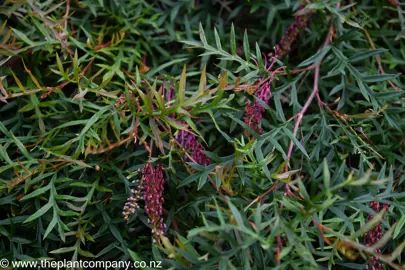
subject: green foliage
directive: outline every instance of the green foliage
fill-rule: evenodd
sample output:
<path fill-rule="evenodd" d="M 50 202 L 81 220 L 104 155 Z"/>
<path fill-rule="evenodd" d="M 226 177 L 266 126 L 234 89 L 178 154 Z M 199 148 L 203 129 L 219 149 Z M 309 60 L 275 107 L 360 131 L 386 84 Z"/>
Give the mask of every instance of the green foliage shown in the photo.
<path fill-rule="evenodd" d="M 395 1 L 315 1 L 300 9 L 300 1 L 57 1 L 7 0 L 0 3 L 0 255 L 11 260 L 57 259 L 134 260 L 162 260 L 164 269 L 363 269 L 376 258 L 388 268 L 404 269 L 405 228 L 404 151 L 405 112 L 404 92 L 405 34 L 404 5 L 394 5 Z M 123 218 L 122 209 L 146 163 L 163 164 L 165 169 L 164 218 L 167 229 L 160 242 L 154 245 L 143 206 L 127 221 Z M 308 16 L 308 25 L 300 30 L 284 58 L 275 60 L 269 57 L 294 19 L 294 15 Z M 178 138 L 181 132 L 190 132 L 204 148 L 202 152 L 211 162 L 208 166 L 199 165 Z M 249 105 L 263 108 L 260 130 L 254 128 L 246 119 Z M 381 225 L 383 234 L 372 246 L 366 244 L 364 235 Z M 270 101 L 265 103 L 258 93 L 267 83 L 271 93 Z M 369 203 L 382 204 L 378 214 Z M 171 88 L 175 98 L 167 100 Z"/>

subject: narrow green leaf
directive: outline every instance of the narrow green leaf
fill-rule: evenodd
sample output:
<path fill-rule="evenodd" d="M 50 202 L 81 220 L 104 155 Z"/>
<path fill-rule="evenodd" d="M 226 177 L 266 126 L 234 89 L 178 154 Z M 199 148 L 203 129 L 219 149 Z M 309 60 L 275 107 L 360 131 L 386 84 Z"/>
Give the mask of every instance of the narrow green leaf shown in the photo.
<path fill-rule="evenodd" d="M 308 154 L 305 149 L 302 145 L 295 137 L 293 134 L 288 128 L 284 127 L 282 129 L 293 142 L 301 151 L 309 160 L 309 158 Z"/>
<path fill-rule="evenodd" d="M 383 208 L 383 210 L 373 217 L 373 219 L 369 221 L 357 231 L 357 232 L 350 236 L 351 239 L 357 239 L 357 238 L 362 236 L 376 226 L 381 220 L 383 218 L 386 211 Z"/>
<path fill-rule="evenodd" d="M 230 41 L 231 51 L 232 55 L 236 55 L 236 43 L 235 32 L 234 25 L 232 22 L 231 26 Z"/>
<path fill-rule="evenodd" d="M 222 50 L 222 48 L 220 38 L 216 28 L 214 28 L 214 34 L 217 48 L 220 50 Z"/>
<path fill-rule="evenodd" d="M 169 117 L 165 116 L 164 119 L 167 123 L 168 123 L 173 127 L 179 130 L 186 130 L 188 129 L 188 125 L 183 123 L 183 122 L 175 120 Z"/>
<path fill-rule="evenodd" d="M 245 30 L 244 35 L 243 44 L 244 50 L 246 61 L 250 62 L 250 47 L 248 37 L 247 30 Z"/>
<path fill-rule="evenodd" d="M 90 252 L 88 251 L 82 250 L 80 249 L 78 253 L 84 257 L 91 258 L 95 258 L 96 256 Z"/>
<path fill-rule="evenodd" d="M 155 98 L 155 99 L 157 102 L 159 110 L 161 110 L 164 114 L 166 110 L 166 109 L 164 105 L 164 101 L 161 94 L 156 91 L 156 80 L 155 80 L 152 86 L 149 87 Z"/>
<path fill-rule="evenodd" d="M 325 157 L 323 164 L 323 179 L 325 191 L 328 197 L 328 199 L 331 199 L 332 197 L 332 195 L 330 191 L 330 173 L 327 162 L 326 158 Z"/>
<path fill-rule="evenodd" d="M 56 53 L 56 57 L 57 63 L 58 68 L 61 74 L 64 74 L 64 70 L 62 62 L 58 54 L 59 53 Z"/>
<path fill-rule="evenodd" d="M 60 248 L 56 250 L 51 251 L 48 253 L 55 254 L 59 254 L 71 252 L 75 250 L 76 248 L 76 246 L 70 246 L 72 247 L 68 247 Z"/>
<path fill-rule="evenodd" d="M 365 76 L 362 78 L 363 82 L 370 82 L 368 83 L 375 82 L 379 82 L 389 80 L 393 80 L 398 75 L 392 74 L 376 74 L 374 75 L 369 75 Z"/>
<path fill-rule="evenodd" d="M 79 138 L 83 137 L 86 133 L 91 127 L 91 126 L 95 124 L 100 117 L 111 107 L 109 106 L 105 106 L 107 107 L 104 107 L 94 114 L 88 121 L 86 125 L 82 130 L 77 138 Z"/>
<path fill-rule="evenodd" d="M 310 200 L 310 198 L 305 186 L 301 179 L 299 179 L 298 182 L 299 191 L 301 195 L 302 195 L 305 200 Z"/>
<path fill-rule="evenodd" d="M 0 158 L 1 158 L 9 164 L 9 165 L 14 166 L 16 163 L 13 162 L 10 158 L 7 152 L 7 149 L 0 144 Z"/>
<path fill-rule="evenodd" d="M 142 261 L 142 258 L 135 252 L 129 249 L 128 248 L 128 252 L 131 258 L 134 262 L 137 262 Z"/>
<path fill-rule="evenodd" d="M 225 223 L 224 217 L 222 212 L 217 202 L 217 199 L 216 201 L 214 197 L 215 208 L 216 207 L 217 216 L 220 222 L 220 225 L 224 225 Z"/>
<path fill-rule="evenodd" d="M 362 94 L 367 101 L 370 101 L 369 95 L 367 90 L 366 87 L 363 82 L 358 79 L 356 79 L 357 82 L 360 90 Z"/>
<path fill-rule="evenodd" d="M 12 31 L 23 41 L 27 44 L 31 46 L 35 46 L 35 43 L 28 38 L 25 34 L 16 29 L 12 28 Z"/>
<path fill-rule="evenodd" d="M 201 174 L 195 174 L 197 173 L 193 174 L 192 174 L 185 178 L 177 187 L 177 188 L 181 188 L 182 187 L 190 184 L 191 183 L 196 182 L 199 178 Z"/>
<path fill-rule="evenodd" d="M 21 152 L 28 160 L 32 160 L 33 159 L 29 153 L 28 152 L 24 145 L 12 132 L 7 130 L 2 121 L 0 121 L 0 131 L 14 142 Z"/>
<path fill-rule="evenodd" d="M 185 96 L 186 86 L 186 65 L 184 65 L 182 73 L 180 79 L 179 87 L 178 92 L 176 96 L 177 101 L 177 105 L 180 106 L 183 104 Z"/>
<path fill-rule="evenodd" d="M 233 141 L 230 137 L 229 135 L 222 131 L 222 130 L 217 123 L 215 118 L 211 110 L 208 110 L 210 111 L 206 111 L 208 112 L 210 116 L 213 121 L 216 128 L 221 134 L 228 142 L 232 142 Z"/>
<path fill-rule="evenodd" d="M 199 190 L 205 185 L 208 180 L 209 170 L 205 170 L 201 175 L 199 179 L 198 186 L 197 185 L 197 190 Z"/>
<path fill-rule="evenodd" d="M 52 208 L 53 204 L 54 203 L 49 202 L 46 204 L 38 210 L 32 215 L 23 222 L 23 223 L 27 223 L 32 221 L 40 217 L 45 214 L 48 210 Z"/>
<path fill-rule="evenodd" d="M 79 64 L 78 55 L 78 51 L 76 48 L 73 60 L 73 67 L 74 77 L 77 82 L 79 80 L 78 76 L 79 72 Z"/>
<path fill-rule="evenodd" d="M 203 27 L 200 21 L 199 27 L 199 31 L 200 39 L 204 46 L 207 47 L 208 45 L 205 34 Z"/>
<path fill-rule="evenodd" d="M 10 68 L 10 71 L 12 75 L 20 90 L 24 93 L 26 93 L 26 90 L 24 86 L 20 80 L 14 73 Z"/>
<path fill-rule="evenodd" d="M 116 226 L 115 226 L 111 224 L 110 223 L 109 228 L 110 230 L 113 235 L 121 244 L 123 243 L 123 239 L 120 232 L 119 231 Z"/>
<path fill-rule="evenodd" d="M 370 57 L 387 51 L 389 50 L 383 48 L 379 48 L 379 49 L 368 50 L 363 52 L 357 53 L 353 55 L 349 58 L 349 62 L 353 63 Z"/>
<path fill-rule="evenodd" d="M 321 59 L 323 59 L 326 54 L 328 53 L 331 48 L 329 45 L 324 47 L 315 54 L 310 57 L 302 62 L 297 66 L 300 67 L 307 66 L 313 64 L 318 64 Z"/>
<path fill-rule="evenodd" d="M 262 54 L 259 46 L 257 42 L 256 41 L 255 47 L 256 45 L 256 58 L 258 62 L 259 68 L 262 68 L 263 67 L 263 63 Z"/>
<path fill-rule="evenodd" d="M 198 92 L 197 93 L 197 97 L 199 97 L 203 95 L 206 88 L 207 83 L 206 74 L 206 65 L 204 65 L 204 67 L 201 73 L 200 81 L 199 86 Z"/>
<path fill-rule="evenodd" d="M 401 213 L 401 217 L 399 221 L 398 222 L 393 234 L 393 239 L 396 239 L 401 232 L 403 232 L 403 229 L 405 225 L 405 214 L 402 210 Z"/>
<path fill-rule="evenodd" d="M 391 99 L 400 97 L 405 95 L 405 91 L 388 91 L 386 92 L 380 92 L 374 93 L 374 96 L 379 99 Z"/>
<path fill-rule="evenodd" d="M 23 201 L 33 198 L 42 194 L 49 190 L 51 187 L 51 186 L 49 183 L 47 186 L 40 188 L 23 197 L 20 201 Z"/>
<path fill-rule="evenodd" d="M 239 227 L 240 226 L 241 228 L 245 228 L 245 227 L 242 216 L 241 215 L 239 211 L 233 204 L 229 198 L 228 200 L 228 204 L 233 216 L 235 219 Z"/>
<path fill-rule="evenodd" d="M 47 239 L 46 238 L 48 235 L 53 229 L 57 224 L 58 220 L 57 215 L 54 214 L 54 215 L 46 230 L 44 234 L 43 239 Z"/>

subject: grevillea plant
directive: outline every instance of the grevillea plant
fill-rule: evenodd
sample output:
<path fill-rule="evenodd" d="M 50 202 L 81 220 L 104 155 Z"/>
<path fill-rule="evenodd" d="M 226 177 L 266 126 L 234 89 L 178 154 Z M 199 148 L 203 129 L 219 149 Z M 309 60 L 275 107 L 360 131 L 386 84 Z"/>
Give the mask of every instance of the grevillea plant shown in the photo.
<path fill-rule="evenodd" d="M 405 6 L 401 1 L 381 0 L 348 1 L 332 0 L 222 1 L 98 1 L 0 0 L 0 260 L 21 261 L 41 260 L 160 261 L 163 269 L 404 269 L 405 229 L 405 135 L 404 71 L 405 55 Z"/>

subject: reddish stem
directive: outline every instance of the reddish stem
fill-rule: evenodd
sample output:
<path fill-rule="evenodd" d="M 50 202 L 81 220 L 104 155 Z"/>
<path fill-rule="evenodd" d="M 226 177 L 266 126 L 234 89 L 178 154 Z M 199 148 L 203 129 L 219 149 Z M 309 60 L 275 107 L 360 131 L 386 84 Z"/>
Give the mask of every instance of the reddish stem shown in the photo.
<path fill-rule="evenodd" d="M 304 115 L 311 104 L 314 98 L 317 97 L 318 100 L 320 105 L 322 104 L 319 97 L 318 92 L 318 87 L 320 70 L 320 66 L 322 62 L 323 58 L 322 57 L 316 65 L 315 63 L 315 69 L 313 89 L 308 99 L 299 113 L 292 118 L 296 118 L 296 119 L 293 132 L 294 137 L 296 137 Z M 323 47 L 328 46 L 330 43 L 334 30 L 334 25 L 332 24 L 329 29 L 328 34 L 324 42 Z M 288 169 L 288 164 L 291 158 L 294 145 L 293 140 L 291 140 L 290 143 L 287 155 L 287 162 L 285 167 L 285 171 L 289 170 Z M 308 67 L 309 68 L 312 66 Z"/>

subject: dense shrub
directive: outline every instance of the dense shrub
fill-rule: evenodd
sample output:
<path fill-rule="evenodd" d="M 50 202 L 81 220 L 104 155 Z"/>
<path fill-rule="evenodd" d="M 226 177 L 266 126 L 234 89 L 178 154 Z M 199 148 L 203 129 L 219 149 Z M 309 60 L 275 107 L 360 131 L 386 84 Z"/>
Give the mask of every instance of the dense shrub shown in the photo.
<path fill-rule="evenodd" d="M 405 114 L 404 94 L 405 32 L 404 5 L 396 1 L 143 1 L 132 0 L 62 1 L 5 0 L 0 6 L 0 255 L 11 260 L 65 259 L 80 260 L 162 260 L 164 269 L 266 269 L 403 269 L 405 238 L 404 148 Z"/>

